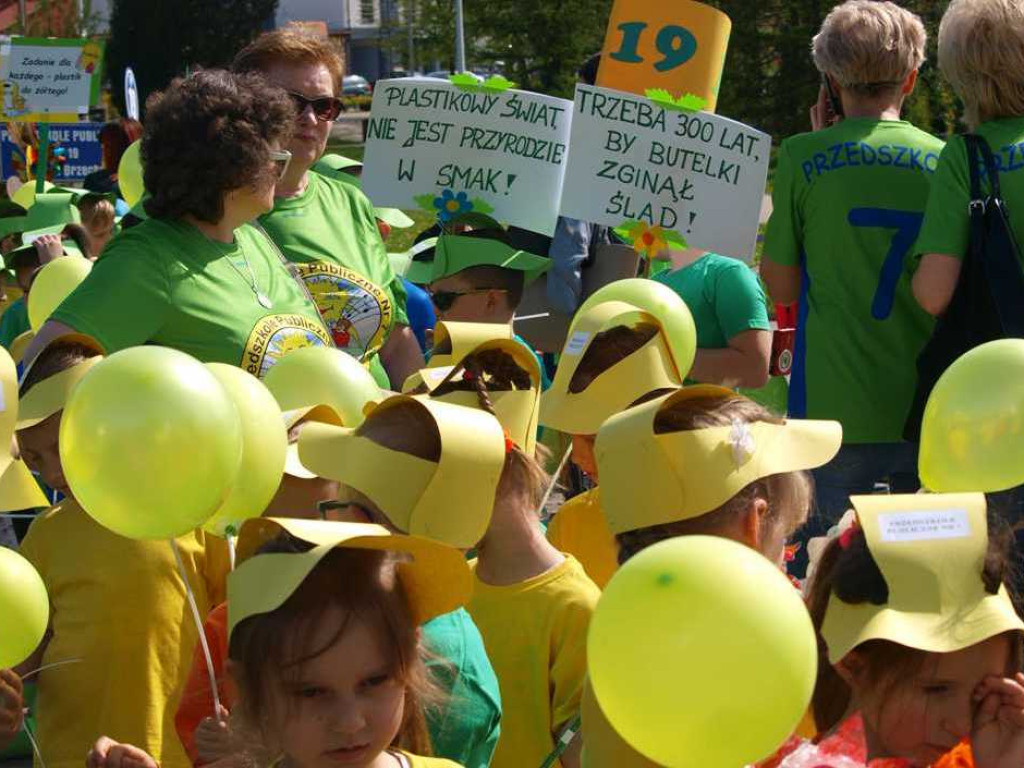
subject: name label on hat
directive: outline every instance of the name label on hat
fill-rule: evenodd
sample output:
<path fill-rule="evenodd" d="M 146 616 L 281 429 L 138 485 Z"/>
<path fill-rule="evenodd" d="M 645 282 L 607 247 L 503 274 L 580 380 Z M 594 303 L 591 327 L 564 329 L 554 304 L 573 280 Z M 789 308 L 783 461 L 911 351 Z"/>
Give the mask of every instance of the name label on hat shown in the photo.
<path fill-rule="evenodd" d="M 586 347 L 590 339 L 590 332 L 578 331 L 572 335 L 565 348 L 564 355 L 580 355 Z"/>
<path fill-rule="evenodd" d="M 883 513 L 878 516 L 882 542 L 900 542 L 962 538 L 971 536 L 970 521 L 966 509 L 944 509 L 907 512 Z"/>

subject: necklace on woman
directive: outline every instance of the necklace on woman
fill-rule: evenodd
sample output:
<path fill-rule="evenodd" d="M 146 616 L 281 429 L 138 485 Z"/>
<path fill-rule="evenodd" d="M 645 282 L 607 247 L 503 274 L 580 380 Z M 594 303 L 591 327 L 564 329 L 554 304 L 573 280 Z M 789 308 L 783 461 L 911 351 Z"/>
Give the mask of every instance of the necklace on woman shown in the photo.
<path fill-rule="evenodd" d="M 255 296 L 258 303 L 266 309 L 271 309 L 273 305 L 270 299 L 260 288 L 254 272 L 243 250 L 239 246 L 239 251 L 248 272 L 248 280 L 230 257 L 226 258 L 228 262 L 234 270 L 242 279 L 248 283 Z"/>

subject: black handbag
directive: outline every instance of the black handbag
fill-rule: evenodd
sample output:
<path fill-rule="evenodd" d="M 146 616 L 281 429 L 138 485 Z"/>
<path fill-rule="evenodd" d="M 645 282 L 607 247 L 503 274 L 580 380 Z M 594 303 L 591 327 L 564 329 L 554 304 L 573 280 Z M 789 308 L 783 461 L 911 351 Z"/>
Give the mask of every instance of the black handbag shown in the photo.
<path fill-rule="evenodd" d="M 938 379 L 955 360 L 968 351 L 986 342 L 1003 338 L 1024 338 L 1024 271 L 1021 266 L 1020 251 L 1010 224 L 1008 211 L 1000 193 L 998 170 L 990 147 L 983 137 L 968 133 L 964 138 L 967 151 L 971 188 L 969 246 L 955 291 L 947 310 L 937 321 L 932 335 L 920 354 L 917 363 L 918 381 L 915 396 L 904 430 L 904 438 L 915 443 L 920 439 L 921 423 L 926 403 Z M 979 154 L 984 163 L 991 191 L 986 195 L 981 186 Z"/>

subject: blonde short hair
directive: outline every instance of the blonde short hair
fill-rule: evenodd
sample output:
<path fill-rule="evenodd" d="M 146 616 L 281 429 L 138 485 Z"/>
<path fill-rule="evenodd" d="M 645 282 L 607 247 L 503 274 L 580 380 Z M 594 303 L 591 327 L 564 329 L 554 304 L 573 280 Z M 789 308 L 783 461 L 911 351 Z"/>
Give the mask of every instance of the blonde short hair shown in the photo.
<path fill-rule="evenodd" d="M 998 118 L 1024 115 L 1024 2 L 1020 0 L 952 0 L 941 21 L 938 40 L 938 57 L 940 68 L 965 106 L 965 121 L 972 130 L 983 122 Z"/>
<path fill-rule="evenodd" d="M 921 18 L 891 2 L 879 2 L 875 0 L 849 0 L 830 11 L 812 42 L 812 56 L 818 70 L 835 78 L 842 87 L 874 96 L 898 86 L 924 62 L 927 37 Z"/>

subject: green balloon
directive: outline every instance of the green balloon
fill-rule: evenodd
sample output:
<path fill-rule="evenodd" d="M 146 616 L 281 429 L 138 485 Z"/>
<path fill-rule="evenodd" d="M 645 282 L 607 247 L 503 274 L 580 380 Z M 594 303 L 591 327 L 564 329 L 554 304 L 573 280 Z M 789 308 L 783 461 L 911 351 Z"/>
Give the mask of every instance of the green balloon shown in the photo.
<path fill-rule="evenodd" d="M 224 503 L 239 473 L 242 450 L 241 419 L 229 394 L 209 369 L 187 354 L 164 347 L 143 346 L 126 349 L 101 361 L 84 377 L 71 394 L 61 419 L 59 451 L 65 476 L 77 501 L 88 514 L 113 532 L 131 539 L 166 539 L 183 535 L 204 524 Z"/>
<path fill-rule="evenodd" d="M 805 712 L 816 684 L 817 644 L 812 624 L 801 597 L 780 569 L 754 550 L 727 539 L 710 536 L 682 536 L 657 543 L 630 559 L 607 584 L 589 625 L 587 653 L 590 678 L 600 708 L 619 735 L 641 754 L 668 768 L 750 765 L 768 756 L 790 736 Z"/>
<path fill-rule="evenodd" d="M 25 661 L 35 650 L 44 637 L 49 622 L 49 601 L 44 583 L 32 564 L 17 552 L 0 546 L 0 616 L 4 617 L 0 625 L 0 669 L 13 667 Z"/>

